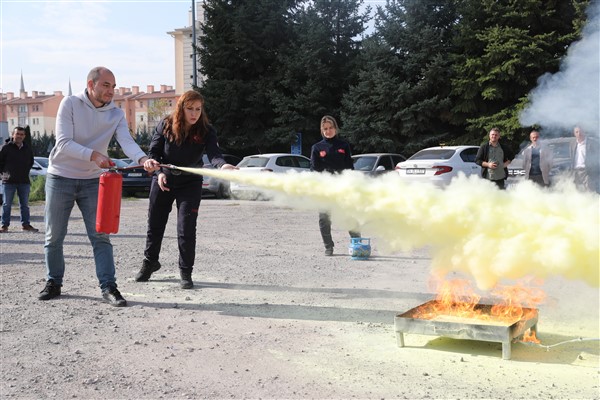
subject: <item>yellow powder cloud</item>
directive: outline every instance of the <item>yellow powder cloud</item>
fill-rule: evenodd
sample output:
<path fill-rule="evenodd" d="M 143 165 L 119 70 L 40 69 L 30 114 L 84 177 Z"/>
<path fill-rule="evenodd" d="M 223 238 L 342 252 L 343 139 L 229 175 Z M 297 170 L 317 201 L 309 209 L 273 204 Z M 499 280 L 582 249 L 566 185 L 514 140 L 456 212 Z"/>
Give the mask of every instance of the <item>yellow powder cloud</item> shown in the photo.
<path fill-rule="evenodd" d="M 231 171 L 179 168 L 186 171 L 252 185 L 268 192 L 281 204 L 301 209 L 331 212 L 333 222 L 343 229 L 359 229 L 363 236 L 377 238 L 379 247 L 386 251 L 404 251 L 425 246 L 431 249 L 433 258 L 432 267 L 436 273 L 444 274 L 449 271 L 462 271 L 472 275 L 480 289 L 491 289 L 501 278 L 515 279 L 531 275 L 542 278 L 554 275 L 561 275 L 570 279 L 581 279 L 594 286 L 600 286 L 599 277 L 600 252 L 599 219 L 600 202 L 597 194 L 577 192 L 572 185 L 565 184 L 551 191 L 525 181 L 510 190 L 500 191 L 493 184 L 478 177 L 460 177 L 444 190 L 429 184 L 410 184 L 402 180 L 393 172 L 374 179 L 355 171 L 346 171 L 339 175 L 309 172 L 279 174 L 266 172 L 247 174 Z"/>

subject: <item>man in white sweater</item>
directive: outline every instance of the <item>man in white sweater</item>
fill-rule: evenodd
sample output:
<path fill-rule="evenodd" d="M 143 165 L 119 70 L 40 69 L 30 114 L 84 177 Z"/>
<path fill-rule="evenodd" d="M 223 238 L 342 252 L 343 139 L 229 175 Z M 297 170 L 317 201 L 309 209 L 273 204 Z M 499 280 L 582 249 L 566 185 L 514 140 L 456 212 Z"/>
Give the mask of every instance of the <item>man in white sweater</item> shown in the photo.
<path fill-rule="evenodd" d="M 145 154 L 135 142 L 129 132 L 124 113 L 112 101 L 116 85 L 114 74 L 104 66 L 91 69 L 87 77 L 87 87 L 82 93 L 64 98 L 59 107 L 56 125 L 56 143 L 49 157 L 49 165 L 46 178 L 45 229 L 45 258 L 47 273 L 47 284 L 37 298 L 47 300 L 60 296 L 65 268 L 63 245 L 72 208 L 76 202 L 84 220 L 88 237 L 92 245 L 97 276 L 104 300 L 115 307 L 126 306 L 126 301 L 117 289 L 112 245 L 107 234 L 96 232 L 95 225 L 99 183 L 99 177 L 104 168 L 110 167 L 112 163 L 107 155 L 109 142 L 114 135 L 128 157 L 142 164 L 147 158 Z"/>

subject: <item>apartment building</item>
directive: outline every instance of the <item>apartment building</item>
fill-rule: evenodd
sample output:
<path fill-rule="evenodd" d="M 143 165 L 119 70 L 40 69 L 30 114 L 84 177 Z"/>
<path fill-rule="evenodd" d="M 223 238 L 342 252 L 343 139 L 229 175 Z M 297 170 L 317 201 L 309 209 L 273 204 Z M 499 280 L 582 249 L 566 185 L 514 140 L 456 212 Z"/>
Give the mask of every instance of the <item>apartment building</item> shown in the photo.
<path fill-rule="evenodd" d="M 61 101 L 64 97 L 61 91 L 55 91 L 52 95 L 47 95 L 43 92 L 32 91 L 31 96 L 25 91 L 21 91 L 17 98 L 12 91 L 1 95 L 2 99 L 2 108 L 1 115 L 6 118 L 9 133 L 17 126 L 29 126 L 32 136 L 40 136 L 45 133 L 49 135 L 54 135 L 55 131 L 56 117 L 59 105 Z"/>
<path fill-rule="evenodd" d="M 139 87 L 135 86 L 131 89 L 125 88 L 119 88 L 115 93 L 114 100 L 115 104 L 125 112 L 126 117 L 130 131 L 136 133 L 145 131 L 151 133 L 162 119 L 173 111 L 180 95 L 176 93 L 172 86 L 160 85 L 160 89 L 156 91 L 154 85 L 147 85 L 147 92 L 140 92 Z"/>
<path fill-rule="evenodd" d="M 17 98 L 13 92 L 1 93 L 0 113 L 9 133 L 17 126 L 29 126 L 33 137 L 38 137 L 46 134 L 51 135 L 55 134 L 56 117 L 60 103 L 64 97 L 61 91 L 55 91 L 52 95 L 47 95 L 43 92 L 33 91 L 30 96 L 26 91 L 22 91 Z M 173 111 L 179 96 L 175 91 L 172 86 L 160 85 L 160 90 L 156 91 L 153 85 L 147 85 L 147 92 L 140 91 L 138 86 L 116 88 L 113 100 L 118 108 L 123 109 L 130 131 L 136 133 L 141 130 L 151 132 L 161 119 Z"/>
<path fill-rule="evenodd" d="M 192 26 L 193 16 L 191 8 L 188 14 L 188 26 L 183 28 L 179 28 L 167 33 L 174 38 L 175 80 L 175 89 L 177 93 L 181 94 L 188 90 L 193 89 L 193 56 L 193 37 Z M 201 24 L 205 22 L 204 2 L 196 2 L 196 19 L 195 26 L 197 43 L 199 44 L 199 37 L 202 33 L 201 28 Z M 202 82 L 205 78 L 196 70 L 197 85 L 202 87 Z M 197 55 L 196 69 L 200 69 L 200 57 Z"/>

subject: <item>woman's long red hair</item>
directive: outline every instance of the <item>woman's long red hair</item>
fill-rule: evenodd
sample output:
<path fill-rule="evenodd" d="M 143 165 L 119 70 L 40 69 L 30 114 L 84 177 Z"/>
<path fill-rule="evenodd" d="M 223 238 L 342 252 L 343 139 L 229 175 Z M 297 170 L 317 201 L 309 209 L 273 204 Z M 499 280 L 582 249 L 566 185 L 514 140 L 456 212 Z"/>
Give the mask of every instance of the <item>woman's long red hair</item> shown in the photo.
<path fill-rule="evenodd" d="M 172 114 L 166 118 L 165 126 L 163 132 L 168 141 L 174 142 L 178 145 L 188 141 L 196 143 L 203 143 L 206 135 L 209 129 L 209 121 L 205 111 L 204 104 L 205 102 L 203 96 L 197 91 L 193 90 L 189 90 L 182 95 L 178 100 L 176 107 Z M 191 102 L 201 101 L 201 115 L 197 122 L 187 131 L 185 129 L 185 119 L 184 110 Z"/>

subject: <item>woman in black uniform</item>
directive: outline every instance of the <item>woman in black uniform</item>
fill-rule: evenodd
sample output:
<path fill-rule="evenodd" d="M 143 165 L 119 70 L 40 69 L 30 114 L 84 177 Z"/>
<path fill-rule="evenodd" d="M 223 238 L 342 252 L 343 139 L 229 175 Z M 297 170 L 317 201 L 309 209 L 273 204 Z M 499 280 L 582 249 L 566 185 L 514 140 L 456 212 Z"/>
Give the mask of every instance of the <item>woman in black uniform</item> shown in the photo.
<path fill-rule="evenodd" d="M 166 226 L 174 200 L 177 208 L 177 229 L 179 256 L 179 267 L 181 279 L 181 288 L 188 289 L 193 288 L 192 273 L 195 258 L 196 236 L 196 225 L 202 190 L 202 176 L 167 168 L 161 168 L 159 164 L 171 164 L 183 167 L 202 168 L 202 156 L 205 151 L 211 163 L 215 168 L 228 169 L 236 169 L 231 165 L 226 163 L 218 146 L 216 131 L 210 124 L 204 109 L 204 99 L 198 91 L 189 90 L 180 97 L 173 113 L 167 117 L 156 127 L 149 150 L 149 158 L 144 164 L 145 169 L 156 171 L 152 181 L 149 197 L 148 226 L 146 243 L 142 267 L 134 279 L 139 282 L 148 281 L 152 273 L 160 269 L 159 256 Z"/>
<path fill-rule="evenodd" d="M 350 145 L 345 141 L 341 139 L 337 136 L 338 126 L 336 120 L 331 116 L 327 115 L 321 118 L 320 128 L 323 139 L 312 146 L 311 151 L 311 170 L 319 172 L 339 173 L 346 169 L 354 170 Z M 331 234 L 331 222 L 329 214 L 325 213 L 319 213 L 319 227 L 325 247 L 325 255 L 332 256 L 333 254 L 334 243 Z M 349 231 L 350 237 L 360 237 L 360 233 Z"/>

